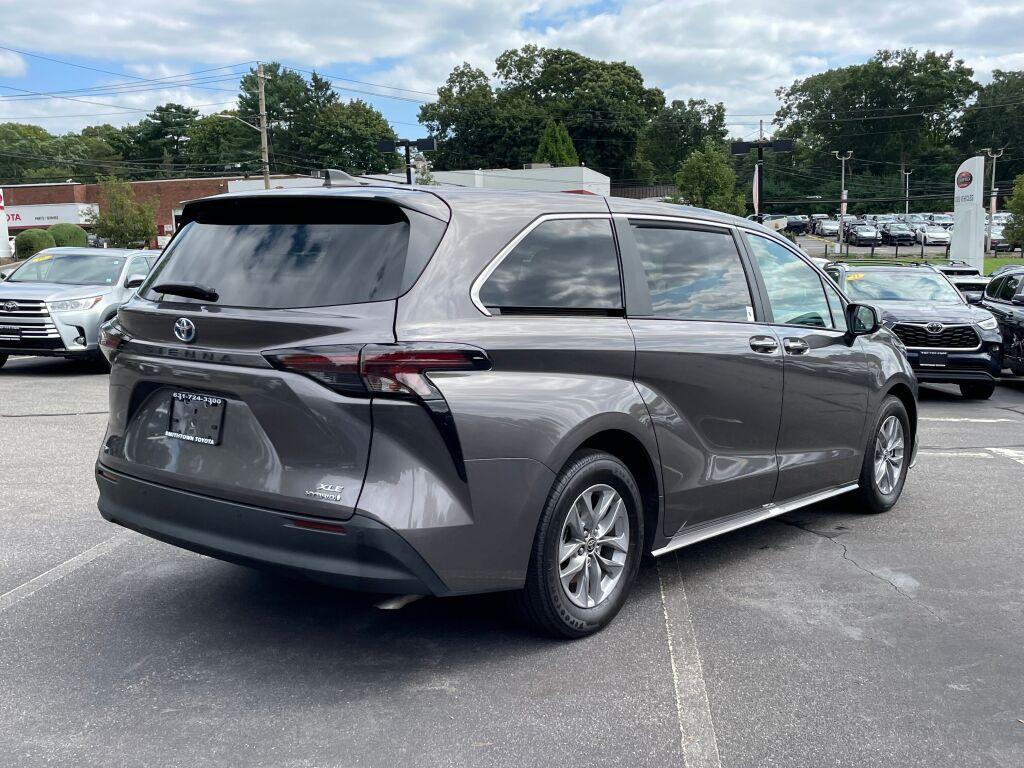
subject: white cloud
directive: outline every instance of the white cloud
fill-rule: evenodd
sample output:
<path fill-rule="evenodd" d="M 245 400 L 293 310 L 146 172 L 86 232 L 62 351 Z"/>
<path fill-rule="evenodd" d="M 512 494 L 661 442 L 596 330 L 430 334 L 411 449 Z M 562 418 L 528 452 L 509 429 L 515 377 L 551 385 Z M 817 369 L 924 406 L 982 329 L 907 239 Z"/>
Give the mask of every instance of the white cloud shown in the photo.
<path fill-rule="evenodd" d="M 702 98 L 725 102 L 732 115 L 761 113 L 768 119 L 776 108 L 775 89 L 828 67 L 861 62 L 879 49 L 910 47 L 953 50 L 987 80 L 992 69 L 1024 67 L 1019 31 L 1024 25 L 1024 1 L 923 0 L 909 5 L 873 0 L 842 6 L 804 0 L 777 0 L 770 5 L 740 0 L 625 0 L 595 3 L 587 0 L 436 0 L 395 6 L 375 0 L 274 0 L 181 0 L 173 5 L 151 0 L 52 0 L 21 6 L 18 14 L 5 20 L 5 34 L 21 48 L 59 58 L 98 56 L 123 63 L 127 71 L 142 77 L 164 77 L 188 70 L 249 61 L 277 59 L 330 71 L 358 68 L 362 79 L 425 91 L 436 89 L 455 65 L 466 60 L 490 73 L 497 53 L 528 42 L 571 48 L 597 58 L 626 61 L 640 68 L 648 83 L 663 88 L 669 98 Z M 105 96 L 95 100 L 140 109 L 170 99 L 190 105 L 230 100 L 230 93 L 178 87 L 167 92 Z M 67 101 L 33 105 L 40 114 L 67 114 L 103 111 Z M 25 63 L 20 57 L 0 53 L 0 77 L 25 73 Z M 65 128 L 90 122 L 69 120 Z M 139 117 L 127 114 L 116 123 Z M 755 118 L 736 117 L 737 124 Z"/>

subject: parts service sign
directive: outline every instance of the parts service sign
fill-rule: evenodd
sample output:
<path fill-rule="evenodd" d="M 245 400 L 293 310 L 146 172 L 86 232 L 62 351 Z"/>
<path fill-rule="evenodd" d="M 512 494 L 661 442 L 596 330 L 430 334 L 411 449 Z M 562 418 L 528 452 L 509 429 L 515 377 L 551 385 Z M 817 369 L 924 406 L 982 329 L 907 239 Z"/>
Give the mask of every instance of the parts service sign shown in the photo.
<path fill-rule="evenodd" d="M 977 156 L 964 161 L 957 170 L 954 179 L 954 228 L 951 239 L 950 252 L 951 258 L 965 261 L 983 272 L 985 225 L 982 182 L 984 171 L 984 156 Z"/>

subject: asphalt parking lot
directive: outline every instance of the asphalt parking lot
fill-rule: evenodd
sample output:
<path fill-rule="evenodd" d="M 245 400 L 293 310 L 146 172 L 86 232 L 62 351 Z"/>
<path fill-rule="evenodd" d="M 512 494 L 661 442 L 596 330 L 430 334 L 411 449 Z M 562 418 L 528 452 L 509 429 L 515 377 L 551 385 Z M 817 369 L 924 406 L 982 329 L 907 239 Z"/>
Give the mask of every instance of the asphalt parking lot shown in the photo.
<path fill-rule="evenodd" d="M 885 516 L 864 516 L 833 500 L 645 563 L 631 601 L 607 631 L 574 644 L 540 639 L 509 621 L 500 596 L 418 601 L 396 612 L 374 608 L 375 599 L 259 573 L 176 549 L 105 523 L 96 512 L 92 467 L 106 418 L 106 376 L 68 362 L 13 358 L 0 373 L 0 525 L 0 763 L 6 766 L 541 766 L 564 765 L 681 766 L 1024 766 L 1024 508 L 1024 382 L 1002 385 L 990 402 L 964 402 L 952 387 L 923 388 L 920 457 L 898 506 Z"/>
<path fill-rule="evenodd" d="M 948 258 L 946 245 L 929 245 L 922 248 L 921 244 L 903 244 L 898 247 L 888 244 L 875 246 L 872 250 L 871 246 L 854 246 L 844 241 L 842 248 L 843 256 L 847 253 L 861 257 L 872 256 L 879 258 L 900 259 L 929 258 L 929 259 Z M 827 238 L 811 235 L 798 235 L 797 241 L 801 248 L 812 257 L 836 258 L 840 254 L 836 250 L 838 243 L 835 237 Z"/>

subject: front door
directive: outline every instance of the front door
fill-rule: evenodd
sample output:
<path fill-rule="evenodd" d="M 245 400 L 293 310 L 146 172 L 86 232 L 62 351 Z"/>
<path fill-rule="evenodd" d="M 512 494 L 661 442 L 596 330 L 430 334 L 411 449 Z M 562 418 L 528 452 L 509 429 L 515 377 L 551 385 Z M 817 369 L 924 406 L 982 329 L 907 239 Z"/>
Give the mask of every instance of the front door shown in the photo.
<path fill-rule="evenodd" d="M 751 272 L 732 229 L 633 217 L 617 222 L 627 290 L 627 312 L 636 343 L 635 381 L 652 417 L 661 457 L 665 497 L 664 534 L 670 537 L 686 527 L 719 517 L 754 509 L 771 501 L 777 478 L 775 447 L 782 403 L 782 352 L 770 326 L 759 318 Z"/>
<path fill-rule="evenodd" d="M 774 499 L 778 503 L 853 482 L 858 478 L 865 446 L 864 432 L 869 390 L 867 360 L 858 341 L 847 336 L 842 298 L 832 285 L 801 257 L 774 239 L 748 233 L 745 237 L 758 268 L 773 328 L 781 343 L 784 363 L 782 416 L 776 451 L 779 463 L 779 477 Z"/>

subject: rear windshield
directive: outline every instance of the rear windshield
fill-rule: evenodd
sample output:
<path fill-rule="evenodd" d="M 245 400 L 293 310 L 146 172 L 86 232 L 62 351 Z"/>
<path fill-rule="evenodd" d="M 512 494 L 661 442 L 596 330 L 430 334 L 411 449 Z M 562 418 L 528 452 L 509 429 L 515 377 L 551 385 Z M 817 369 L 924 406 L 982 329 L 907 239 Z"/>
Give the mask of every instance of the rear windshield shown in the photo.
<path fill-rule="evenodd" d="M 142 290 L 146 299 L 190 303 L 213 303 L 219 306 L 275 309 L 341 305 L 396 299 L 414 283 L 442 237 L 446 225 L 428 216 L 387 203 L 368 201 L 324 201 L 295 199 L 287 201 L 264 199 L 247 206 L 237 203 L 203 210 L 179 232 Z M 167 283 L 195 283 L 215 290 L 219 297 L 214 303 L 158 293 L 153 287 Z"/>

